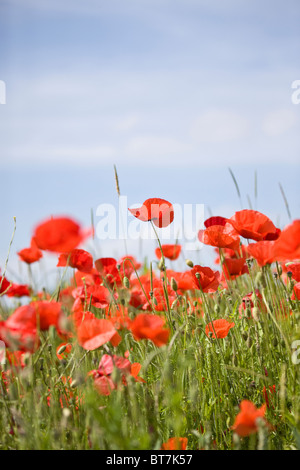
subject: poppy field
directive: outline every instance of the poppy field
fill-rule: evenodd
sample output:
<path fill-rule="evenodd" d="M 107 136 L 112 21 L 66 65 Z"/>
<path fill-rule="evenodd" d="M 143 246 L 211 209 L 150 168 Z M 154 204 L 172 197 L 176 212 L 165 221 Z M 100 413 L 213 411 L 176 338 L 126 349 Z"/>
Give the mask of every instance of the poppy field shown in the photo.
<path fill-rule="evenodd" d="M 202 245 L 215 249 L 215 267 L 202 266 L 192 259 L 184 260 L 181 244 L 163 244 L 160 238 L 160 229 L 174 223 L 173 203 L 162 199 L 147 199 L 141 207 L 128 210 L 142 224 L 150 224 L 157 238 L 157 247 L 150 261 L 139 260 L 126 251 L 120 259 L 97 257 L 96 251 L 84 249 L 86 243 L 93 247 L 94 227 L 83 227 L 74 217 L 52 216 L 33 227 L 31 240 L 17 255 L 28 271 L 30 283 L 20 284 L 6 274 L 9 257 L 1 268 L 0 281 L 0 449 L 153 450 L 289 450 L 300 449 L 300 332 L 299 328 L 300 274 L 300 220 L 294 220 L 284 227 L 276 227 L 267 215 L 248 209 L 237 211 L 229 218 L 218 216 L 208 218 L 199 229 L 198 238 Z M 60 280 L 52 291 L 37 287 L 32 276 L 32 266 L 48 255 L 56 258 Z M 8 255 L 13 253 L 13 238 Z"/>

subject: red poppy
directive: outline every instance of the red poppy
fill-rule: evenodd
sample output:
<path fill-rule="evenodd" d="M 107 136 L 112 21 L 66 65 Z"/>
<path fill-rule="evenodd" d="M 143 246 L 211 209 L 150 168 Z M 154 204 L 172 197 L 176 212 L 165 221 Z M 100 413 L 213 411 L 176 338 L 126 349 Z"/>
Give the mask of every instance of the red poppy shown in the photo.
<path fill-rule="evenodd" d="M 279 237 L 280 233 L 280 229 L 276 228 L 272 221 L 265 215 L 257 211 L 247 209 L 240 211 L 236 212 L 228 221 L 241 236 L 248 239 L 252 239 L 256 241 L 267 240 L 275 240 Z"/>
<path fill-rule="evenodd" d="M 93 370 L 88 374 L 94 376 L 94 385 L 98 392 L 102 395 L 110 395 L 111 391 L 117 388 L 118 383 L 113 381 L 112 374 L 115 368 L 119 370 L 121 374 L 122 380 L 122 385 L 127 385 L 126 376 L 132 375 L 136 381 L 144 381 L 143 379 L 137 376 L 141 367 L 142 366 L 138 363 L 131 364 L 128 359 L 120 356 L 104 354 L 100 362 L 97 370 Z"/>
<path fill-rule="evenodd" d="M 275 242 L 269 241 L 260 241 L 258 242 L 249 244 L 247 248 L 248 255 L 256 259 L 257 263 L 261 266 L 265 266 L 267 264 L 272 264 L 274 260 L 274 246 Z"/>
<path fill-rule="evenodd" d="M 31 302 L 30 306 L 34 308 L 36 313 L 37 318 L 37 322 L 41 331 L 46 330 L 52 325 L 58 328 L 58 323 L 61 316 L 62 315 L 61 304 L 57 302 L 51 301 L 34 301 L 36 302 Z"/>
<path fill-rule="evenodd" d="M 75 249 L 68 253 L 64 253 L 60 254 L 58 261 L 57 267 L 62 267 L 69 266 L 75 268 L 84 273 L 90 273 L 93 267 L 93 259 L 92 255 L 88 252 L 84 250 L 80 249 Z"/>
<path fill-rule="evenodd" d="M 263 418 L 265 414 L 266 408 L 266 403 L 261 408 L 257 409 L 255 405 L 251 401 L 243 400 L 240 405 L 240 411 L 236 417 L 234 424 L 232 428 L 239 436 L 244 437 L 257 432 L 258 431 L 257 420 L 259 418 Z"/>
<path fill-rule="evenodd" d="M 112 286 L 113 286 L 115 282 L 117 285 L 121 285 L 122 281 L 120 274 L 120 272 L 117 267 L 117 263 L 116 259 L 112 258 L 100 258 L 95 261 L 95 266 L 100 275 L 105 281 L 108 284 Z M 131 269 L 133 270 L 132 266 Z"/>
<path fill-rule="evenodd" d="M 72 293 L 73 297 L 77 300 L 78 298 L 81 302 L 81 306 L 85 302 L 90 303 L 97 308 L 106 308 L 109 304 L 111 296 L 108 289 L 106 287 L 97 285 L 88 285 L 86 286 L 82 285 L 73 290 Z"/>
<path fill-rule="evenodd" d="M 173 222 L 174 218 L 174 211 L 173 207 L 171 203 L 163 199 L 157 198 L 151 198 L 146 200 L 140 208 L 136 209 L 128 209 L 135 217 L 142 221 L 148 221 L 152 220 L 155 225 L 160 228 L 166 227 Z"/>
<path fill-rule="evenodd" d="M 188 440 L 187 438 L 179 437 L 172 437 L 174 438 L 169 438 L 167 442 L 163 443 L 161 447 L 162 450 L 186 450 Z"/>
<path fill-rule="evenodd" d="M 223 265 L 223 272 L 225 276 L 226 279 L 232 279 L 237 277 L 241 275 L 249 273 L 249 271 L 248 267 L 245 262 L 245 258 L 224 258 Z"/>
<path fill-rule="evenodd" d="M 293 263 L 289 263 L 286 267 L 287 272 L 291 272 L 292 274 L 292 278 L 298 282 L 300 282 L 300 262 L 297 262 Z"/>
<path fill-rule="evenodd" d="M 195 285 L 195 280 L 193 276 L 190 271 L 180 272 L 176 272 L 172 270 L 166 270 L 167 277 L 170 283 L 172 278 L 175 280 L 178 288 L 178 290 L 182 290 L 182 291 L 195 289 L 195 288 L 199 288 L 197 283 L 197 287 Z"/>
<path fill-rule="evenodd" d="M 71 219 L 66 217 L 57 217 L 46 220 L 35 228 L 34 237 L 37 245 L 39 249 L 59 253 L 69 253 L 79 245 L 86 237 L 90 235 L 91 231 L 83 231 L 78 223 Z"/>
<path fill-rule="evenodd" d="M 38 339 L 36 325 L 36 310 L 32 307 L 27 305 L 17 308 L 15 311 L 5 322 L 0 323 L 0 337 L 12 351 L 16 350 L 33 352 L 38 347 Z"/>
<path fill-rule="evenodd" d="M 227 219 L 220 217 L 212 217 L 204 222 L 206 229 L 204 230 L 199 230 L 198 235 L 200 242 L 210 246 L 214 246 L 220 248 L 230 248 L 237 252 L 240 242 L 240 238 L 238 234 L 231 224 L 227 223 Z"/>
<path fill-rule="evenodd" d="M 22 250 L 17 253 L 20 259 L 26 263 L 31 264 L 39 260 L 43 255 L 43 254 L 38 248 L 34 238 L 32 236 L 30 248 L 26 248 Z"/>
<path fill-rule="evenodd" d="M 181 252 L 181 245 L 173 244 L 165 244 L 163 245 L 162 246 L 162 250 L 164 257 L 169 259 L 171 260 L 177 260 Z M 160 247 L 156 248 L 155 253 L 158 259 L 161 259 L 162 255 Z"/>
<path fill-rule="evenodd" d="M 159 347 L 164 345 L 168 342 L 170 331 L 169 329 L 165 328 L 165 321 L 160 317 L 156 315 L 148 314 L 139 314 L 134 320 L 130 326 L 130 330 L 132 331 L 133 335 L 136 340 L 146 339 L 150 339 L 155 345 Z"/>
<path fill-rule="evenodd" d="M 300 282 L 296 283 L 293 287 L 293 293 L 291 297 L 292 300 L 296 300 L 296 299 L 300 300 Z"/>
<path fill-rule="evenodd" d="M 214 271 L 208 267 L 202 267 L 199 265 L 195 265 L 190 272 L 193 278 L 194 282 L 194 289 L 201 289 L 205 293 L 211 293 L 217 290 L 220 283 L 220 274 L 218 271 Z"/>
<path fill-rule="evenodd" d="M 289 225 L 282 231 L 280 236 L 274 245 L 274 256 L 277 261 L 290 261 L 300 259 L 300 219 L 293 221 L 293 223 Z"/>
<path fill-rule="evenodd" d="M 234 322 L 230 322 L 225 319 L 218 319 L 213 321 L 206 325 L 205 330 L 205 332 L 208 337 L 211 332 L 212 339 L 213 338 L 225 338 L 228 334 L 230 329 L 234 327 L 235 323 Z"/>
<path fill-rule="evenodd" d="M 104 319 L 99 319 L 96 318 L 92 319 L 85 319 L 77 329 L 77 336 L 79 344 L 86 350 L 94 350 L 111 340 L 116 333 L 116 331 L 112 323 L 108 320 Z"/>

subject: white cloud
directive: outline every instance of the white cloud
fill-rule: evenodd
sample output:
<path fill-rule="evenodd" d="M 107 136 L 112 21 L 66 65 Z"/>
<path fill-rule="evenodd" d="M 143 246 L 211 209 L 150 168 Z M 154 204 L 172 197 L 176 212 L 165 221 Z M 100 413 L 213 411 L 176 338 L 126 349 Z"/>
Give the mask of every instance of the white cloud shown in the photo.
<path fill-rule="evenodd" d="M 190 133 L 192 138 L 197 142 L 201 142 L 205 143 L 210 142 L 212 143 L 234 141 L 245 137 L 249 131 L 249 124 L 246 118 L 242 115 L 230 110 L 216 109 L 211 109 L 202 113 L 194 122 L 191 127 Z"/>
<path fill-rule="evenodd" d="M 299 114 L 298 116 L 293 110 L 287 109 L 280 109 L 282 110 L 277 110 L 267 114 L 263 120 L 262 127 L 264 132 L 269 136 L 274 137 L 279 136 L 285 133 L 296 125 L 296 123 L 300 124 Z"/>

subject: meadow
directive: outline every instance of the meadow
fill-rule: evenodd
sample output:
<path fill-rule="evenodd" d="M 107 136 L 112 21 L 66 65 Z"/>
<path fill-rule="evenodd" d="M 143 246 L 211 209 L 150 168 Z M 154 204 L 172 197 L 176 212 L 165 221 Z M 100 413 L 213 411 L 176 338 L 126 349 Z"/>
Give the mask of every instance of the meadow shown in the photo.
<path fill-rule="evenodd" d="M 52 291 L 36 289 L 34 280 L 25 286 L 5 276 L 8 260 L 1 268 L 0 291 L 0 449 L 181 450 L 289 450 L 300 449 L 300 332 L 299 328 L 300 270 L 300 219 L 280 229 L 264 214 L 248 209 L 238 211 L 229 218 L 211 216 L 199 230 L 199 241 L 215 249 L 216 263 L 214 268 L 195 264 L 193 259 L 186 260 L 182 271 L 174 271 L 173 264 L 181 254 L 181 244 L 161 244 L 159 231 L 173 222 L 174 212 L 171 202 L 155 198 L 146 200 L 141 208 L 129 210 L 143 224 L 150 224 L 157 237 L 157 248 L 151 261 L 143 262 L 127 253 L 120 259 L 105 257 L 96 259 L 80 246 L 95 235 L 93 228 L 85 230 L 74 218 L 56 216 L 43 221 L 33 229 L 30 245 L 17 253 L 31 274 L 31 266 L 49 253 L 57 255 L 57 265 L 61 272 L 60 281 Z"/>

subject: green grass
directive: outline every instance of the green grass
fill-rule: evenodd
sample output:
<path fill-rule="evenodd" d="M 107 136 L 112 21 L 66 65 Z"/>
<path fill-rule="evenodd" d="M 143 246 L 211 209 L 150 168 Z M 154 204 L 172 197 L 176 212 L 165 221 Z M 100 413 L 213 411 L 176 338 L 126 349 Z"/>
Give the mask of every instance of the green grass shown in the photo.
<path fill-rule="evenodd" d="M 261 270 L 252 262 L 249 273 L 230 282 L 230 289 L 217 291 L 214 295 L 199 292 L 187 292 L 179 298 L 176 306 L 164 314 L 171 333 L 168 345 L 158 348 L 149 340 L 136 341 L 129 330 L 119 330 L 122 340 L 117 348 L 105 345 L 94 351 L 86 351 L 77 344 L 76 338 L 70 341 L 73 345 L 72 352 L 61 362 L 56 355 L 56 348 L 62 342 L 53 326 L 49 331 L 40 333 L 41 345 L 34 354 L 25 356 L 25 368 L 16 368 L 7 363 L 2 368 L 7 375 L 8 387 L 2 378 L 0 389 L 0 449 L 105 449 L 112 450 L 157 449 L 172 436 L 188 438 L 188 449 L 299 449 L 300 433 L 299 364 L 293 364 L 291 344 L 295 340 L 300 339 L 299 324 L 299 302 L 290 300 L 292 286 L 283 282 L 278 274 L 274 276 L 270 267 Z M 132 377 L 127 377 L 127 386 L 123 386 L 121 376 L 115 370 L 113 379 L 120 384 L 108 397 L 98 393 L 88 372 L 97 368 L 103 353 L 124 355 L 125 351 L 130 351 L 129 360 L 143 365 L 139 374 L 146 383 L 135 382 Z M 271 427 L 240 439 L 231 429 L 238 411 L 240 400 L 250 400 L 259 408 L 265 401 L 263 388 L 276 385 L 276 394 L 269 395 L 270 403 L 265 416 Z M 258 288 L 263 296 L 263 308 L 257 310 L 256 320 L 240 318 L 238 308 L 244 295 Z M 205 324 L 215 318 L 225 318 L 236 323 L 226 338 L 217 340 L 205 335 Z M 12 313 L 3 304 L 1 314 L 3 320 Z M 124 286 L 122 298 L 127 306 L 128 290 Z M 139 312 L 129 306 L 130 317 L 134 318 Z M 92 308 L 97 317 L 103 317 L 103 310 Z M 203 313 L 200 303 L 194 306 L 195 298 L 202 298 Z M 71 383 L 64 383 L 62 377 L 71 377 Z"/>

